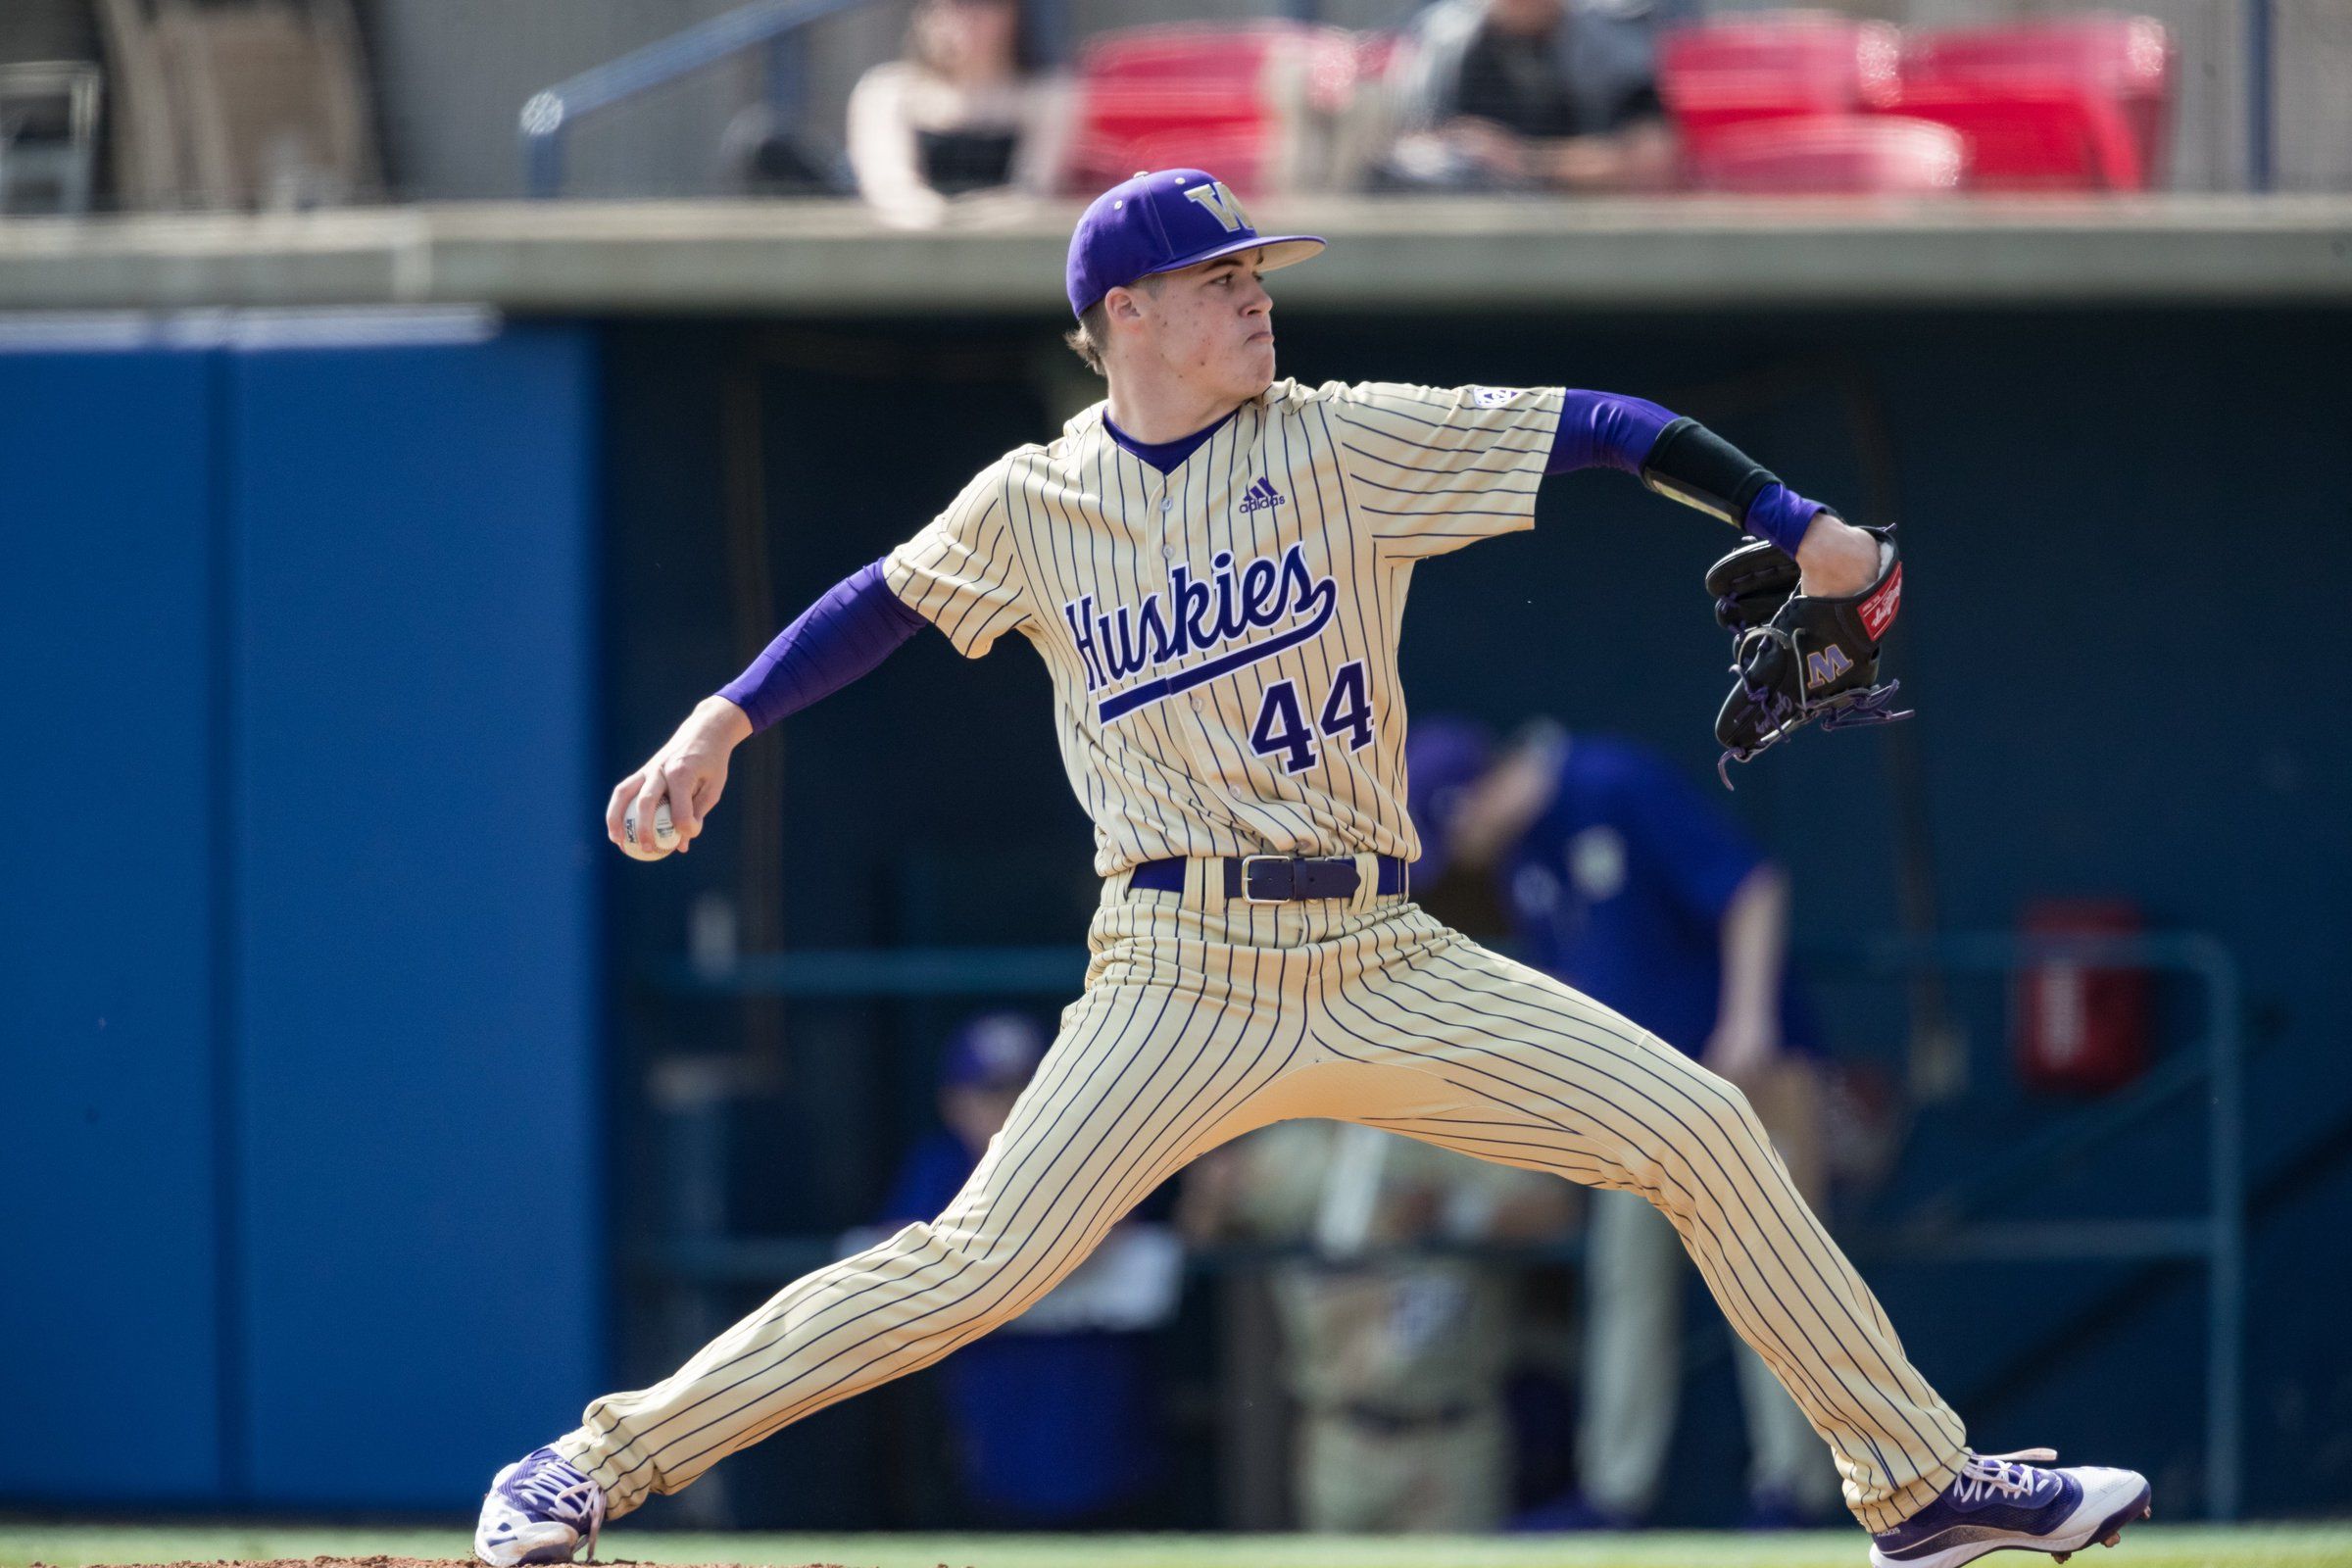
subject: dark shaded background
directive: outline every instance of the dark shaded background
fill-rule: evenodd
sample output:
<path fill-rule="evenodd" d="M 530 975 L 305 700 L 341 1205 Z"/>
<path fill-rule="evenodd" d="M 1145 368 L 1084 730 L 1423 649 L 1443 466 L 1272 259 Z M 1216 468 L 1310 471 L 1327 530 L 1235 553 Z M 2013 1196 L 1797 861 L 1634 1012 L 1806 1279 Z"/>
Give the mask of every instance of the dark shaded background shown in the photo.
<path fill-rule="evenodd" d="M 2005 930 L 2027 899 L 2082 893 L 2133 899 L 2156 928 L 2213 932 L 2243 964 L 2253 1063 L 2248 1148 L 2260 1203 L 2252 1257 L 2248 1507 L 2293 1513 L 2352 1497 L 2352 1363 L 2334 1328 L 2352 1295 L 2341 1236 L 2352 1202 L 2346 1169 L 2352 820 L 2328 684 L 2349 647 L 2326 562 L 2352 510 L 2340 481 L 2352 397 L 2328 371 L 2352 346 L 2344 316 L 2235 311 L 1409 320 L 1283 316 L 1283 371 L 1304 378 L 1582 384 L 1640 393 L 1703 418 L 1794 483 L 1859 516 L 1900 518 L 1910 567 L 1894 663 L 1921 714 L 1907 729 L 1806 740 L 1741 771 L 1729 807 L 1794 870 L 1799 945 L 1827 953 L 1900 925 L 1905 834 L 1944 930 Z M 609 333 L 611 772 L 625 772 L 756 648 L 729 617 L 725 517 L 759 517 L 774 576 L 767 629 L 921 524 L 991 457 L 1056 429 L 1038 393 L 1047 323 L 625 325 Z M 1076 942 L 1093 900 L 1089 836 L 1054 752 L 1043 671 L 1016 640 L 974 665 L 926 634 L 852 693 L 791 721 L 758 765 L 776 767 L 777 825 L 723 810 L 688 864 L 612 876 L 621 950 L 651 958 L 677 951 L 695 890 L 743 888 L 745 834 L 773 831 L 782 874 L 755 887 L 785 946 Z M 1506 726 L 1534 712 L 1640 737 L 1703 774 L 1725 659 L 1697 580 L 1729 536 L 1617 473 L 1548 480 L 1535 530 L 1432 563 L 1416 574 L 1402 663 L 1414 711 L 1465 710 Z M 2201 1488 L 2201 1288 L 2193 1271 L 2068 1264 L 1959 1267 L 1886 1263 L 1870 1269 L 1914 1352 L 1996 1449 L 2065 1440 L 2070 1455 L 2125 1453 L 2184 1503 Z M 773 1103 L 744 1107 L 742 1198 L 781 1229 L 853 1218 L 927 1103 L 920 1058 L 952 1009 L 803 1007 Z M 2001 1188 L 2005 1146 L 2068 1108 L 2021 1098 L 2007 1073 L 2001 993 L 1984 985 L 1953 992 L 1976 1057 L 1971 1089 L 1921 1125 L 1885 1204 L 1953 1180 Z M 2180 1212 L 2201 1200 L 2203 1124 L 2183 1108 L 2058 1184 L 2005 1195 L 1992 1212 L 2018 1218 Z M 781 1521 L 866 1523 L 839 1490 L 876 1406 L 824 1414 L 744 1456 Z M 763 1039 L 757 1009 L 641 994 L 624 1052 Z M 1838 1049 L 1902 1072 L 1899 998 L 1826 985 Z M 1684 1446 L 1720 1452 L 1679 1503 L 1696 1523 L 1730 1519 L 1737 1447 L 1727 1420 L 1685 1422 Z M 664 1348 L 637 1347 L 648 1376 L 668 1366 Z"/>

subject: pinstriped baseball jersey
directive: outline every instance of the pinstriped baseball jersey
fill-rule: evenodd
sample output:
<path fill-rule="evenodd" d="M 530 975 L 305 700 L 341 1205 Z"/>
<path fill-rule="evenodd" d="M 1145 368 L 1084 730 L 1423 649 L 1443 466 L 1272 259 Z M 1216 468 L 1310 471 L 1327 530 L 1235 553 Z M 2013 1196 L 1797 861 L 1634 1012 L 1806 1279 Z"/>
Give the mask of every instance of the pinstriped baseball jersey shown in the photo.
<path fill-rule="evenodd" d="M 1061 753 L 1072 788 L 1096 824 L 1096 870 L 1105 876 L 1154 858 L 1260 853 L 1418 855 L 1419 844 L 1404 806 L 1404 707 L 1395 668 L 1401 614 L 1413 564 L 1481 538 L 1528 527 L 1560 411 L 1561 390 L 1328 383 L 1312 388 L 1279 379 L 1164 475 L 1112 439 L 1100 404 L 1071 418 L 1058 441 L 1019 449 L 985 468 L 939 517 L 888 559 L 888 586 L 974 658 L 1014 630 L 1039 651 L 1054 680 Z"/>
<path fill-rule="evenodd" d="M 602 1489 L 613 1517 L 691 1483 L 721 1458 L 825 1406 L 936 1360 L 1031 1306 L 1152 1188 L 1195 1157 L 1253 1128 L 1300 1116 L 1331 1116 L 1601 1188 L 1637 1192 L 1668 1216 L 1727 1315 L 1834 1447 L 1849 1507 L 1872 1530 L 1904 1521 L 1940 1493 L 1967 1454 L 1965 1428 L 1909 1361 L 1879 1304 L 1805 1204 L 1741 1094 L 1679 1051 L 1558 981 L 1494 956 L 1362 875 L 1348 896 L 1268 904 L 1227 894 L 1214 857 L 1259 852 L 1415 856 L 1401 761 L 1405 717 L 1394 658 L 1412 564 L 1475 539 L 1527 526 L 1562 399 L 1559 391 L 1274 382 L 1165 476 L 1109 438 L 1102 406 L 1073 418 L 1058 441 L 1001 459 L 885 565 L 889 587 L 973 657 L 1017 629 L 1052 671 L 1066 769 L 1096 824 L 1102 891 L 1082 996 L 969 1183 L 940 1216 L 792 1283 L 656 1386 L 598 1398 L 554 1448 Z M 1126 868 L 1157 857 L 1186 857 L 1183 888 L 1136 885 Z"/>

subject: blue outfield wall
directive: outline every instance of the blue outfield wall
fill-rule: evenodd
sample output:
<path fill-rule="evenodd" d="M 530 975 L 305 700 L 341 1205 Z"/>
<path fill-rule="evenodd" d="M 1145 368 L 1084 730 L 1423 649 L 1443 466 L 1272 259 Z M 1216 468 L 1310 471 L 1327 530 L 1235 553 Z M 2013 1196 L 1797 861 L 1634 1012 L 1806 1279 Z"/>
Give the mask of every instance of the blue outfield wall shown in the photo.
<path fill-rule="evenodd" d="M 12 1092 L 0 1100 L 0 1329 L 13 1415 L 0 1430 L 0 1500 L 463 1506 L 490 1469 L 566 1421 L 604 1381 L 598 784 L 592 776 L 596 345 L 585 329 L 361 321 L 273 345 L 254 336 L 0 354 L 0 647 L 14 675 L 0 719 L 19 772 L 45 780 L 0 902 L 0 1051 Z"/>
<path fill-rule="evenodd" d="M 96 1494 L 120 1486 L 122 1441 L 137 1433 L 140 1478 L 157 1497 L 209 1498 L 223 1486 L 218 1087 L 214 963 L 221 932 L 212 889 L 216 794 L 212 365 L 201 354 L 0 355 L 0 749 L 18 777 L 38 770 L 44 799 L 20 821 L 0 887 L 0 1326 L 11 1415 L 0 1427 L 0 1495 L 24 1499 Z"/>

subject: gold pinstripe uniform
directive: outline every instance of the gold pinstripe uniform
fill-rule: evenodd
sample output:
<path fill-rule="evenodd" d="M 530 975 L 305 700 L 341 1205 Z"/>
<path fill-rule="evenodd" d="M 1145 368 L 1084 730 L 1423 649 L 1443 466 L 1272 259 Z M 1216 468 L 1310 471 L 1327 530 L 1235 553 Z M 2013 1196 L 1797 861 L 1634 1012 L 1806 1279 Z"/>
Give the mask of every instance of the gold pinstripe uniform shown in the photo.
<path fill-rule="evenodd" d="M 612 1515 L 688 1484 L 719 1458 L 813 1411 L 941 1357 L 1036 1302 L 1139 1200 L 1193 1157 L 1248 1130 L 1289 1117 L 1337 1117 L 1648 1200 L 1671 1220 L 1732 1324 L 1781 1379 L 1837 1456 L 1848 1504 L 1867 1529 L 1886 1530 L 1935 1497 L 1967 1455 L 1962 1424 L 1910 1363 L 1879 1304 L 1801 1200 L 1740 1093 L 1636 1024 L 1540 973 L 1487 952 L 1378 885 L 1378 857 L 1415 858 L 1401 760 L 1406 719 L 1394 666 L 1407 586 L 1418 561 L 1531 524 L 1562 392 L 1275 382 L 1164 475 L 1111 439 L 1099 404 L 1050 445 L 1023 448 L 995 463 L 886 565 L 888 587 L 975 658 L 1008 631 L 1025 637 L 1052 672 L 1067 773 L 1094 821 L 1102 891 L 1082 996 L 1065 1010 L 1055 1045 L 964 1190 L 940 1217 L 792 1284 L 656 1387 L 598 1399 L 556 1448 L 606 1490 Z M 1261 904 L 1227 894 L 1226 858 L 1268 854 L 1356 858 L 1357 890 L 1343 898 Z M 1138 866 L 1183 857 L 1181 887 L 1135 886 Z"/>

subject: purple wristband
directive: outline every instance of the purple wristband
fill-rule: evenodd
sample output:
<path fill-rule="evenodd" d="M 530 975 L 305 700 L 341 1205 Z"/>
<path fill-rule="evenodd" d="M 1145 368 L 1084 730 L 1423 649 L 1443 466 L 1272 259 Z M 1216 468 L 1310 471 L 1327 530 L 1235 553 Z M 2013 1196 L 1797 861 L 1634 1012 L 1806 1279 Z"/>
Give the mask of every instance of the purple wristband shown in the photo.
<path fill-rule="evenodd" d="M 1677 418 L 1670 411 L 1641 398 L 1567 388 L 1545 473 L 1557 474 L 1599 466 L 1637 474 L 1661 432 Z"/>
<path fill-rule="evenodd" d="M 1743 523 L 1744 531 L 1776 546 L 1793 558 L 1814 517 L 1829 509 L 1824 504 L 1808 500 L 1777 482 L 1758 493 L 1749 505 Z"/>
<path fill-rule="evenodd" d="M 921 615 L 899 600 L 883 580 L 884 561 L 877 561 L 840 582 L 775 637 L 746 670 L 717 694 L 745 710 L 757 730 L 763 730 L 867 673 L 927 623 Z"/>

